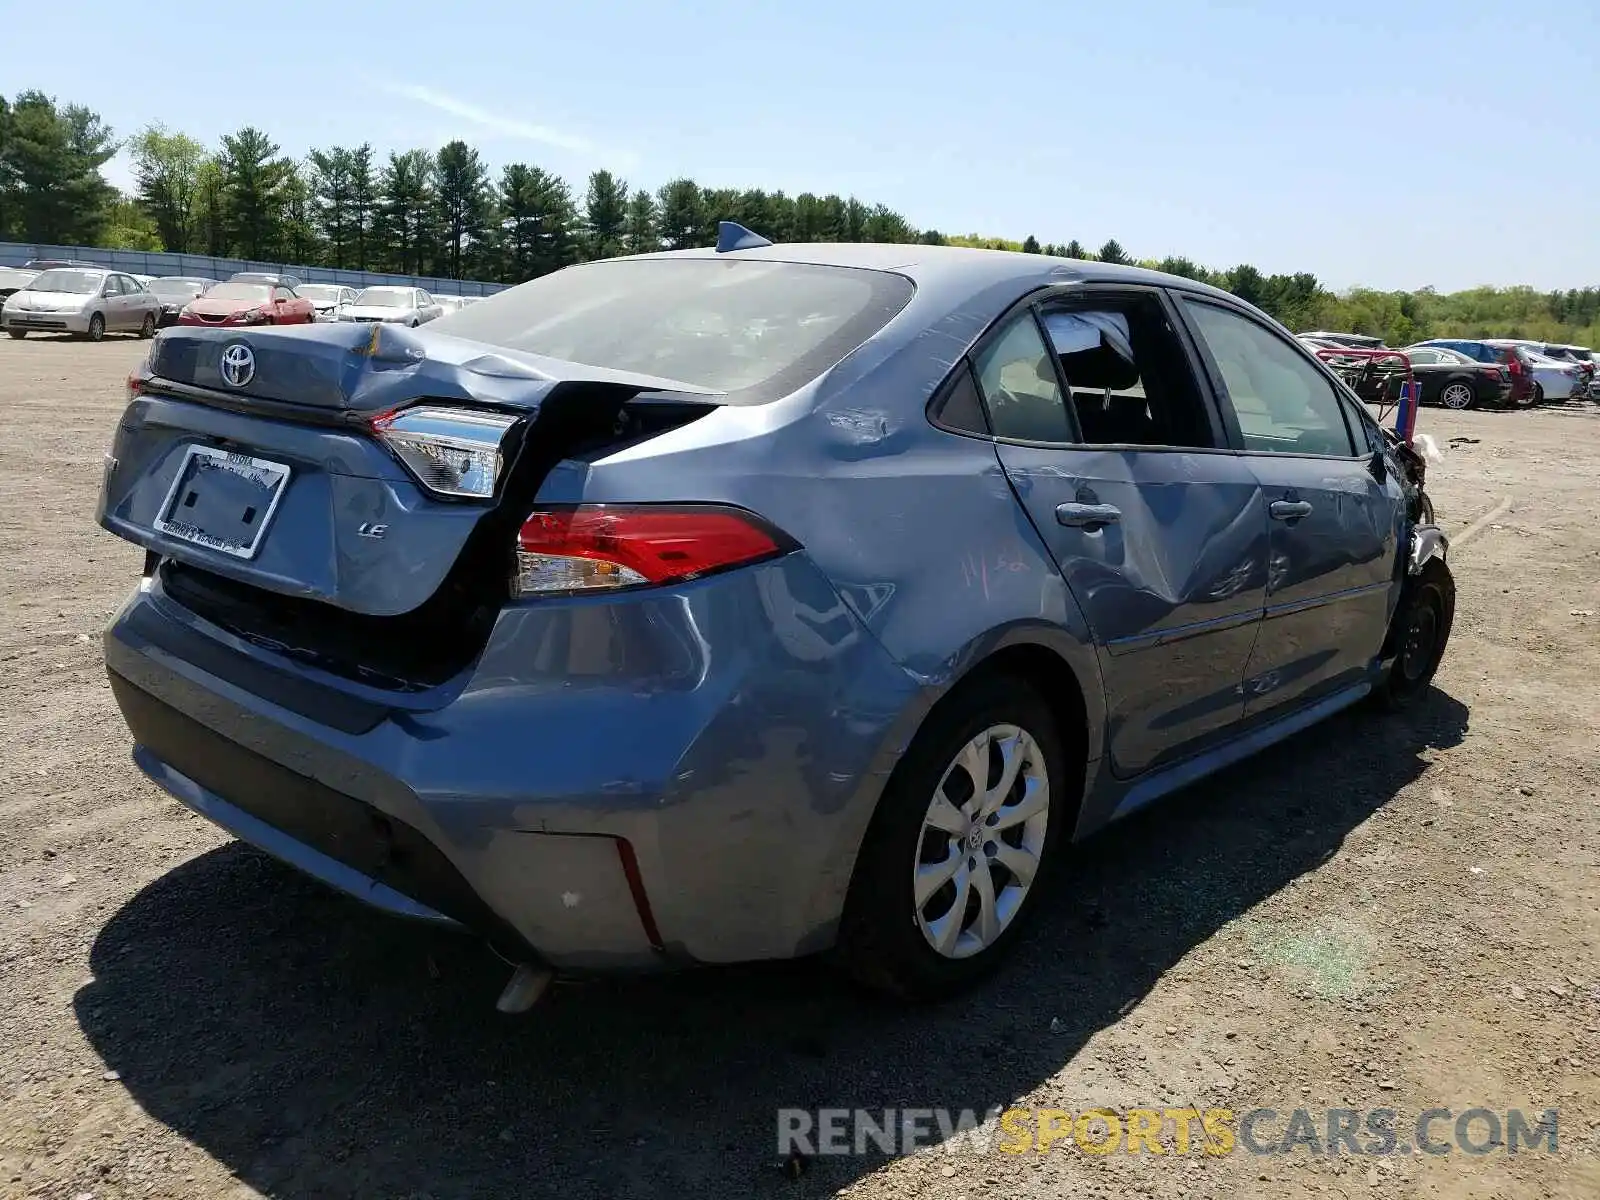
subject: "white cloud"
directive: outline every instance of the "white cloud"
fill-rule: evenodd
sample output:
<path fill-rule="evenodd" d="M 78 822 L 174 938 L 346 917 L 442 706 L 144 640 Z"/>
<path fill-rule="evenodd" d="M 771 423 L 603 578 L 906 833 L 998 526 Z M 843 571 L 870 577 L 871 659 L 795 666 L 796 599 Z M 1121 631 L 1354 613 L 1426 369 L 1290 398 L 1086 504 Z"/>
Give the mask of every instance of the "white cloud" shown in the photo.
<path fill-rule="evenodd" d="M 383 83 L 383 88 L 394 95 L 406 98 L 469 122 L 480 127 L 509 137 L 518 138 L 585 155 L 600 157 L 600 148 L 585 137 L 536 123 L 498 114 L 435 89 L 413 84 Z M 612 155 L 619 158 L 632 156 Z"/>

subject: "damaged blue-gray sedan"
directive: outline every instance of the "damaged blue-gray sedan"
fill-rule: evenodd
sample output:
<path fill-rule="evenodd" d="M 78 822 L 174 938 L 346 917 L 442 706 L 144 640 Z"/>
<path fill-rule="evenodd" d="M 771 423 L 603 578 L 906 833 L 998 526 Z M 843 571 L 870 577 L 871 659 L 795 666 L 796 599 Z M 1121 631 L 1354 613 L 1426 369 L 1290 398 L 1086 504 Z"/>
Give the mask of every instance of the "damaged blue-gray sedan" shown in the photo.
<path fill-rule="evenodd" d="M 526 1007 L 552 975 L 831 954 L 856 978 L 907 999 L 946 995 L 991 969 L 1017 939 L 1070 841 L 1364 698 L 1402 705 L 1425 693 L 1449 637 L 1455 593 L 1415 456 L 1279 325 L 1227 293 L 1149 271 L 1033 255 L 914 245 L 779 245 L 730 227 L 721 247 L 575 265 L 416 329 L 354 324 L 163 332 L 137 373 L 106 464 L 99 522 L 147 551 L 143 580 L 105 634 L 105 662 L 142 770 L 178 800 L 266 852 L 383 910 L 476 931 L 518 965 L 501 1007 Z"/>

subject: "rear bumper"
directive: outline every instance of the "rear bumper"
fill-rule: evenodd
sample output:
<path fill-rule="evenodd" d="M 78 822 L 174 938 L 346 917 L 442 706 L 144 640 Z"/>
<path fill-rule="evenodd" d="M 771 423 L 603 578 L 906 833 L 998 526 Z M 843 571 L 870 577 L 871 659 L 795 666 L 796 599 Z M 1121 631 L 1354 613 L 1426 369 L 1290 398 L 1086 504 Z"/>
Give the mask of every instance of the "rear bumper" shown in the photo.
<path fill-rule="evenodd" d="M 861 836 L 913 718 L 918 688 L 862 629 L 802 554 L 661 595 L 610 603 L 559 602 L 506 610 L 474 669 L 409 710 L 372 703 L 375 692 L 355 685 L 339 710 L 307 702 L 307 692 L 334 693 L 315 673 L 240 644 L 175 604 L 154 580 L 132 598 L 105 634 L 105 654 L 114 694 L 133 735 L 139 767 L 175 798 L 242 839 L 349 894 L 398 915 L 468 927 L 514 955 L 573 970 L 639 970 L 689 962 L 725 962 L 798 956 L 830 945 Z M 796 605 L 832 595 L 832 613 Z"/>

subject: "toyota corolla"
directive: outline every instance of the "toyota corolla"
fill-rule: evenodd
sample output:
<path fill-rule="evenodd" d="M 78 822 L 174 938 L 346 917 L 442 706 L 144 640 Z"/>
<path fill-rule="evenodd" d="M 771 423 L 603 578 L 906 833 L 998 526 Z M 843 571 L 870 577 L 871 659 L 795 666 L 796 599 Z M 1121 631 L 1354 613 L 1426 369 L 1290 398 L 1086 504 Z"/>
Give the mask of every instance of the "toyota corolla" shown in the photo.
<path fill-rule="evenodd" d="M 720 247 L 577 265 L 493 296 L 421 329 L 333 323 L 296 330 L 172 328 L 135 375 L 105 471 L 99 521 L 148 552 L 143 577 L 103 639 L 109 676 L 144 772 L 184 804 L 285 862 L 389 912 L 475 930 L 519 966 L 501 1005 L 521 1008 L 552 974 L 768 959 L 828 951 L 856 978 L 907 999 L 945 995 L 992 968 L 1016 941 L 1068 843 L 1366 697 L 1406 705 L 1425 693 L 1446 644 L 1456 601 L 1440 532 L 1427 523 L 1413 458 L 1293 336 L 1245 302 L 1200 284 L 1133 268 L 943 246 L 770 245 L 734 228 Z"/>

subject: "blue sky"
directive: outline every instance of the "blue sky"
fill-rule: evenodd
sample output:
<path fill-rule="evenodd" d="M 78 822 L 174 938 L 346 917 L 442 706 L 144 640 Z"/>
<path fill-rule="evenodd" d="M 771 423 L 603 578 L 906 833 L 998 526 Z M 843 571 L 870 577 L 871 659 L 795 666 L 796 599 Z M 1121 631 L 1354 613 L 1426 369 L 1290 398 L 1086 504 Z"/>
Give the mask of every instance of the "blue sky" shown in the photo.
<path fill-rule="evenodd" d="M 650 189 L 681 174 L 707 185 L 849 193 L 899 209 L 918 227 L 1096 245 L 1113 236 L 1139 257 L 1179 253 L 1216 267 L 1249 261 L 1265 271 L 1312 270 L 1331 286 L 1440 287 L 1527 283 L 1543 289 L 1600 284 L 1600 34 L 1593 0 L 1552 0 L 1525 8 L 1463 0 L 1343 0 L 1339 4 L 1022 0 L 1007 4 L 812 0 L 782 5 L 595 0 L 559 5 L 496 0 L 154 4 L 80 0 L 57 4 L 7 4 L 0 92 L 32 87 L 95 107 L 122 134 L 157 120 L 207 141 L 252 122 L 297 157 L 314 145 L 372 143 L 380 152 L 465 138 L 494 168 L 519 159 L 557 171 L 576 184 L 603 165 Z M 119 160 L 107 172 L 125 186 L 128 166 Z"/>

